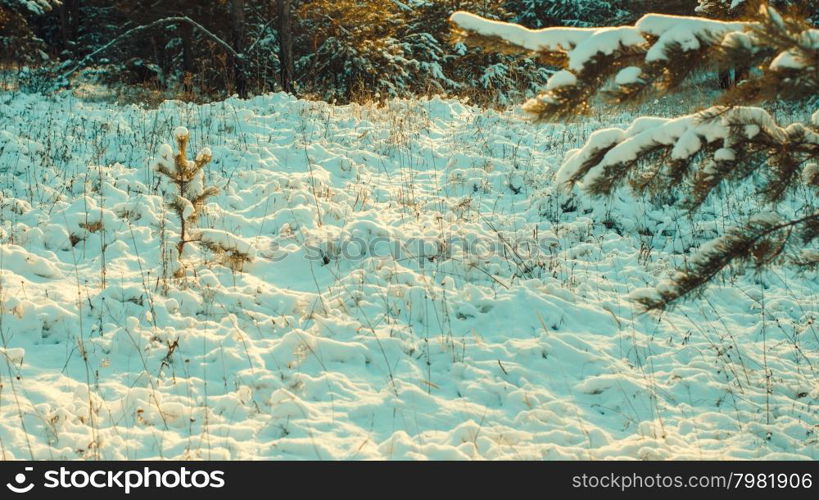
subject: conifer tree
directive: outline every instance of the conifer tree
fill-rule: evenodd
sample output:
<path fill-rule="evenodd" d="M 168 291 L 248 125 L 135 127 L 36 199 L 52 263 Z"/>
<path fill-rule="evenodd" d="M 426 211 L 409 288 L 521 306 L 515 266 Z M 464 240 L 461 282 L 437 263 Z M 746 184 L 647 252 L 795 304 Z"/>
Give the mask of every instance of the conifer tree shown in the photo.
<path fill-rule="evenodd" d="M 539 28 L 559 26 L 572 26 L 581 27 L 609 25 L 616 22 L 625 20 L 631 15 L 625 8 L 624 2 L 600 0 L 510 0 L 505 3 L 506 9 L 513 13 L 512 20 L 516 23 L 532 28 Z"/>
<path fill-rule="evenodd" d="M 202 148 L 192 161 L 188 159 L 187 152 L 190 136 L 188 129 L 184 127 L 179 127 L 174 131 L 177 147 L 176 154 L 170 145 L 164 143 L 159 150 L 159 156 L 154 163 L 154 170 L 170 182 L 173 187 L 166 194 L 168 198 L 168 206 L 177 217 L 179 224 L 179 238 L 174 253 L 175 269 L 174 274 L 178 277 L 184 276 L 185 268 L 182 262 L 188 244 L 194 243 L 200 245 L 221 258 L 223 263 L 238 271 L 255 256 L 254 248 L 247 242 L 227 232 L 214 229 L 195 227 L 203 211 L 206 201 L 219 193 L 218 187 L 205 185 L 204 167 L 211 162 L 212 154 L 210 148 Z"/>
<path fill-rule="evenodd" d="M 174 185 L 176 191 L 169 194 L 168 206 L 179 219 L 179 240 L 176 246 L 176 257 L 181 260 L 187 244 L 196 241 L 192 229 L 201 214 L 202 208 L 206 200 L 219 192 L 218 187 L 204 187 L 204 175 L 202 169 L 212 160 L 212 152 L 207 148 L 200 151 L 192 161 L 187 158 L 187 148 L 189 140 L 189 131 L 183 127 L 179 127 L 174 132 L 177 145 L 177 150 L 175 154 L 169 144 L 163 144 L 159 151 L 159 158 L 155 161 L 154 169 Z M 177 272 L 182 271 L 180 266 Z"/>
<path fill-rule="evenodd" d="M 32 18 L 52 14 L 60 4 L 60 0 L 0 0 L 0 60 L 20 62 L 27 62 L 41 58 L 46 53 L 41 51 L 44 47 L 43 41 L 36 36 L 31 27 Z"/>
<path fill-rule="evenodd" d="M 413 57 L 427 76 L 423 86 L 438 92 L 443 91 L 449 94 L 468 97 L 474 102 L 485 104 L 505 104 L 524 95 L 533 95 L 545 82 L 549 74 L 531 58 L 519 58 L 474 46 L 466 45 L 452 38 L 446 18 L 454 12 L 464 9 L 495 20 L 513 20 L 516 14 L 507 8 L 508 3 L 503 0 L 421 0 L 413 4 L 413 9 L 403 11 L 402 38 L 412 49 Z"/>

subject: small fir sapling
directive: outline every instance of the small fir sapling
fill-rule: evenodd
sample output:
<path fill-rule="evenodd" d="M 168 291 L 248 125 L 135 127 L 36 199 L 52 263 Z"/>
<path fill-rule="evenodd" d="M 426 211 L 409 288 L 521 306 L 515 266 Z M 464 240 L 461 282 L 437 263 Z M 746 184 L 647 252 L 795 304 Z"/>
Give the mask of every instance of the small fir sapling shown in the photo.
<path fill-rule="evenodd" d="M 172 196 L 168 204 L 169 208 L 176 214 L 180 221 L 180 239 L 177 245 L 178 254 L 182 255 L 186 244 L 196 240 L 191 237 L 191 227 L 196 223 L 206 200 L 219 192 L 219 188 L 211 186 L 205 187 L 203 168 L 212 160 L 212 154 L 209 148 L 202 149 L 193 161 L 187 159 L 187 148 L 190 135 L 188 130 L 184 127 L 179 127 L 173 132 L 177 143 L 177 151 L 175 155 L 170 145 L 164 143 L 159 150 L 159 157 L 155 165 L 155 170 L 163 175 L 176 187 L 176 191 Z"/>
<path fill-rule="evenodd" d="M 194 160 L 187 159 L 187 148 L 190 136 L 189 131 L 184 127 L 179 127 L 173 132 L 178 146 L 176 154 L 170 145 L 164 143 L 159 150 L 159 158 L 155 161 L 154 169 L 165 177 L 175 188 L 169 197 L 168 206 L 177 217 L 180 223 L 179 240 L 176 246 L 176 257 L 182 259 L 187 244 L 197 242 L 215 254 L 226 257 L 225 261 L 234 269 L 251 260 L 253 256 L 252 247 L 241 239 L 222 231 L 207 229 L 195 229 L 195 225 L 202 213 L 206 200 L 220 192 L 216 186 L 206 186 L 203 169 L 212 160 L 212 151 L 208 148 L 204 148 L 198 152 Z M 181 275 L 184 271 L 183 266 L 177 266 L 176 275 Z"/>

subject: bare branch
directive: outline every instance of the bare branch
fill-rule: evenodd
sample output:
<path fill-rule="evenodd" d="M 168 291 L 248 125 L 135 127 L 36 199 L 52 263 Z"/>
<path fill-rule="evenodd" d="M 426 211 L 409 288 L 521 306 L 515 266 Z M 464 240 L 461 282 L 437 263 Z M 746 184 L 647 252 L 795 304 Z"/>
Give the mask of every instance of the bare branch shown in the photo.
<path fill-rule="evenodd" d="M 66 79 L 80 69 L 84 67 L 91 62 L 94 58 L 110 49 L 119 43 L 140 33 L 154 28 L 160 26 L 181 23 L 185 23 L 190 25 L 201 32 L 220 46 L 232 56 L 240 60 L 244 58 L 244 54 L 238 52 L 229 44 L 199 23 L 186 16 L 173 16 L 157 20 L 145 25 L 138 26 L 123 33 L 113 39 L 101 47 L 85 56 L 80 61 L 75 64 L 73 68 L 61 75 L 60 79 Z"/>

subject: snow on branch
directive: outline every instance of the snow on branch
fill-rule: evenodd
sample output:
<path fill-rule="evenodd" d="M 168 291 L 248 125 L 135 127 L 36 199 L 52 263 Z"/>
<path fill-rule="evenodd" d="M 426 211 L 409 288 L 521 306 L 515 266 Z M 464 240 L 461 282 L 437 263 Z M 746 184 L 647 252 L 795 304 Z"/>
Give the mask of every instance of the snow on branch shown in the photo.
<path fill-rule="evenodd" d="M 760 10 L 760 23 L 752 27 L 750 35 L 750 47 L 735 49 L 735 57 L 756 58 L 763 76 L 751 82 L 744 94 L 740 92 L 729 96 L 729 102 L 735 102 L 744 97 L 771 98 L 778 96 L 789 98 L 797 98 L 816 95 L 819 91 L 819 30 L 806 20 L 798 17 L 783 17 L 775 10 L 768 7 Z M 766 57 L 759 58 L 760 51 Z"/>
<path fill-rule="evenodd" d="M 61 0 L 10 0 L 11 7 L 16 7 L 35 15 L 41 15 L 52 10 L 55 7 L 61 5 Z"/>
<path fill-rule="evenodd" d="M 741 22 L 730 22 L 694 17 L 678 16 L 655 14 L 647 14 L 636 23 L 635 27 L 646 39 L 657 38 L 646 53 L 646 62 L 649 62 L 666 59 L 671 46 L 678 45 L 684 52 L 699 50 L 707 42 L 721 41 L 724 36 L 732 32 L 743 32 L 748 29 L 751 23 Z"/>
<path fill-rule="evenodd" d="M 450 21 L 463 31 L 477 34 L 490 38 L 494 37 L 530 51 L 541 52 L 570 51 L 584 40 L 592 36 L 598 30 L 594 28 L 553 27 L 533 30 L 516 24 L 488 19 L 463 11 L 457 11 L 451 15 Z"/>
<path fill-rule="evenodd" d="M 225 231 L 214 229 L 203 228 L 198 230 L 196 234 L 196 239 L 204 246 L 214 252 L 227 254 L 233 259 L 245 263 L 250 261 L 254 258 L 256 254 L 254 245 L 249 241 Z"/>
<path fill-rule="evenodd" d="M 466 42 L 510 52 L 537 52 L 543 62 L 563 68 L 551 77 L 544 92 L 524 105 L 524 109 L 540 120 L 564 118 L 589 111 L 591 98 L 600 92 L 616 103 L 636 99 L 652 88 L 666 90 L 679 85 L 696 69 L 741 70 L 755 64 L 764 69 L 765 77 L 755 84 L 736 91 L 763 96 L 765 90 L 802 96 L 819 90 L 819 76 L 816 72 L 816 61 L 819 56 L 819 31 L 797 18 L 784 18 L 771 7 L 761 9 L 755 20 L 744 22 L 658 14 L 646 14 L 632 26 L 589 28 L 549 28 L 533 30 L 513 24 L 495 21 L 464 12 L 456 12 L 449 19 L 455 30 Z M 614 88 L 603 90 L 610 80 Z"/>
<path fill-rule="evenodd" d="M 819 195 L 819 112 L 808 122 L 779 125 L 770 114 L 761 108 L 716 106 L 700 113 L 673 118 L 641 117 L 626 128 L 608 128 L 594 132 L 582 147 L 567 154 L 557 175 L 557 182 L 568 188 L 578 183 L 585 192 L 595 195 L 608 195 L 627 182 L 638 192 L 679 192 L 684 200 L 683 205 L 692 210 L 699 208 L 712 192 L 725 182 L 739 180 L 759 172 L 759 195 L 772 204 L 781 201 L 789 191 L 801 186 Z M 633 298 L 649 309 L 662 309 L 679 299 L 700 289 L 727 266 L 752 264 L 759 269 L 784 256 L 788 249 L 799 255 L 790 261 L 800 266 L 819 266 L 819 253 L 807 246 L 819 240 L 819 211 L 815 203 L 804 208 L 810 215 L 790 220 L 776 217 L 754 217 L 700 248 L 688 261 L 687 266 L 655 289 L 639 291 Z"/>
<path fill-rule="evenodd" d="M 597 195 L 608 194 L 628 180 L 636 190 L 650 189 L 657 191 L 676 188 L 688 177 L 692 183 L 691 203 L 698 206 L 720 182 L 730 175 L 751 173 L 740 169 L 769 167 L 770 179 L 760 189 L 771 200 L 778 200 L 798 176 L 800 169 L 819 156 L 819 127 L 813 124 L 794 123 L 785 127 L 779 126 L 767 111 L 754 107 L 723 107 L 717 106 L 699 113 L 673 118 L 641 117 L 625 129 L 617 128 L 602 129 L 593 133 L 582 147 L 567 154 L 557 174 L 557 182 L 566 187 L 579 183 L 586 192 Z M 751 155 L 764 161 L 747 162 Z"/>
<path fill-rule="evenodd" d="M 819 211 L 793 220 L 783 220 L 778 216 L 773 214 L 753 217 L 741 225 L 729 228 L 725 234 L 700 246 L 684 268 L 677 271 L 671 278 L 661 281 L 656 288 L 643 288 L 632 291 L 630 298 L 648 310 L 661 310 L 665 309 L 684 297 L 699 291 L 721 272 L 731 265 L 742 267 L 750 265 L 757 269 L 763 268 L 783 256 L 790 246 L 801 246 L 798 238 L 794 238 L 793 229 L 819 226 Z M 815 257 L 815 251 L 802 251 L 794 262 L 798 265 L 816 265 L 819 260 L 807 262 L 810 257 Z"/>

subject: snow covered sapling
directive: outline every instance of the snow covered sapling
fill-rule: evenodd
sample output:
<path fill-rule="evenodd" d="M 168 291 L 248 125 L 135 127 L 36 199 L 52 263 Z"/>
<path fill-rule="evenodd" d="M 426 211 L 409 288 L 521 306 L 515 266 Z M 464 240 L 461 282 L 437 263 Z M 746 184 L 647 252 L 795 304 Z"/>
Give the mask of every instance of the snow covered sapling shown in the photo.
<path fill-rule="evenodd" d="M 180 221 L 180 239 L 177 245 L 178 256 L 182 256 L 186 244 L 196 240 L 191 234 L 190 229 L 197 220 L 206 200 L 220 191 L 217 187 L 210 186 L 204 187 L 204 174 L 202 170 L 212 159 L 212 154 L 209 148 L 204 148 L 198 153 L 193 161 L 187 159 L 187 147 L 189 139 L 189 131 L 184 127 L 178 127 L 174 132 L 178 150 L 175 155 L 170 145 L 164 144 L 160 147 L 159 156 L 154 169 L 165 176 L 176 188 L 176 192 L 168 203 L 169 207 L 178 217 Z"/>
<path fill-rule="evenodd" d="M 219 189 L 214 186 L 206 186 L 203 169 L 212 160 L 212 154 L 209 148 L 202 148 L 193 160 L 187 159 L 187 148 L 190 135 L 186 127 L 179 127 L 173 132 L 177 143 L 177 151 L 175 155 L 170 145 L 164 144 L 160 147 L 159 158 L 155 164 L 155 170 L 165 176 L 175 188 L 168 203 L 169 207 L 178 218 L 180 225 L 179 241 L 176 246 L 178 259 L 183 257 L 187 243 L 196 243 L 206 248 L 216 255 L 222 257 L 224 263 L 235 269 L 239 269 L 253 258 L 254 254 L 252 245 L 242 239 L 224 231 L 213 229 L 194 229 L 207 199 L 219 193 Z M 183 273 L 183 269 L 180 265 L 175 272 L 177 276 Z"/>

